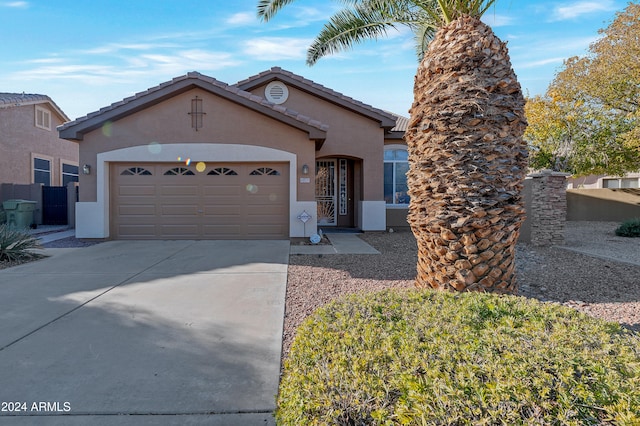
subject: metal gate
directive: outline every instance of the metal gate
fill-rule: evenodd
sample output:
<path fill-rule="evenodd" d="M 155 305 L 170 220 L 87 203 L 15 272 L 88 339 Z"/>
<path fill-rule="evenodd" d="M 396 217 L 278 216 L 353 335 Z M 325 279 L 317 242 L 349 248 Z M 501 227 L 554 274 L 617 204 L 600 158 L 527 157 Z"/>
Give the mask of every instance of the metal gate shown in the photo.
<path fill-rule="evenodd" d="M 68 225 L 68 194 L 67 187 L 47 186 L 42 186 L 42 205 L 43 225 Z"/>
<path fill-rule="evenodd" d="M 329 226 L 336 226 L 336 164 L 335 160 L 323 160 L 316 162 L 316 170 L 315 191 L 317 206 L 317 215 L 318 225 Z"/>

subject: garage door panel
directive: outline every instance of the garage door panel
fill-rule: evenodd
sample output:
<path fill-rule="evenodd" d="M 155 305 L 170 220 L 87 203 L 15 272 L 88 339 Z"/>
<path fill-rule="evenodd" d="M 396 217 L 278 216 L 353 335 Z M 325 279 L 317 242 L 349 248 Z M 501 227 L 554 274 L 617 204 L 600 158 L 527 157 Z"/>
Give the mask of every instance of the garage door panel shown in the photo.
<path fill-rule="evenodd" d="M 229 240 L 242 239 L 243 235 L 241 235 L 242 227 L 239 225 L 228 226 L 212 225 L 206 225 L 203 229 L 202 236 L 203 234 L 203 238 L 219 240 Z"/>
<path fill-rule="evenodd" d="M 244 205 L 244 198 L 240 196 L 222 195 L 217 197 L 204 197 L 199 200 L 203 205 L 216 205 L 220 204 L 231 205 Z"/>
<path fill-rule="evenodd" d="M 175 217 L 194 216 L 198 215 L 199 206 L 196 204 L 184 205 L 177 203 L 176 204 L 168 205 L 163 204 L 161 207 L 162 216 L 168 217 L 171 216 Z"/>
<path fill-rule="evenodd" d="M 210 206 L 204 206 L 204 214 L 206 217 L 225 216 L 229 216 L 234 217 L 240 214 L 242 210 L 242 206 L 238 205 L 214 205 Z"/>
<path fill-rule="evenodd" d="M 160 194 L 163 196 L 181 197 L 196 196 L 200 195 L 199 191 L 199 187 L 196 185 L 160 185 Z"/>
<path fill-rule="evenodd" d="M 118 189 L 118 194 L 121 196 L 156 196 L 156 185 L 130 185 L 122 184 L 117 187 Z"/>
<path fill-rule="evenodd" d="M 124 205 L 120 205 L 118 209 L 118 215 L 138 216 L 153 217 L 156 215 L 156 205 L 138 205 L 134 204 L 128 205 Z"/>
<path fill-rule="evenodd" d="M 121 239 L 214 239 L 287 238 L 289 233 L 289 214 L 288 165 L 283 163 L 228 163 L 208 164 L 205 172 L 196 172 L 194 167 L 177 164 L 141 164 L 120 163 L 112 167 L 112 228 L 114 237 Z M 250 175 L 253 170 L 267 171 L 276 169 L 280 175 Z M 116 172 L 128 170 L 139 175 L 121 175 Z M 180 174 L 163 175 L 168 169 Z M 194 174 L 185 176 L 192 168 Z"/>
<path fill-rule="evenodd" d="M 273 225 L 265 224 L 260 226 L 256 225 L 251 225 L 247 226 L 247 235 L 256 238 L 267 238 L 265 237 L 274 238 L 278 238 L 282 233 L 286 231 L 282 225 Z"/>
<path fill-rule="evenodd" d="M 203 187 L 202 195 L 205 197 L 230 196 L 235 196 L 240 197 L 245 189 L 240 185 L 240 181 L 238 181 L 234 184 L 222 184 L 218 186 L 213 186 L 209 183 Z"/>
<path fill-rule="evenodd" d="M 175 224 L 162 224 L 159 228 L 161 235 L 165 237 L 192 238 L 197 238 L 199 234 L 199 226 L 196 224 L 185 224 L 181 225 Z"/>
<path fill-rule="evenodd" d="M 121 235 L 126 235 L 139 238 L 146 237 L 152 237 L 156 235 L 156 226 L 148 224 L 141 223 L 139 224 L 119 225 L 118 229 L 118 233 Z"/>
<path fill-rule="evenodd" d="M 287 209 L 285 209 L 279 205 L 263 205 L 259 206 L 252 206 L 247 209 L 247 215 L 256 217 L 260 216 L 264 216 L 273 215 L 280 217 L 284 214 L 287 214 Z"/>

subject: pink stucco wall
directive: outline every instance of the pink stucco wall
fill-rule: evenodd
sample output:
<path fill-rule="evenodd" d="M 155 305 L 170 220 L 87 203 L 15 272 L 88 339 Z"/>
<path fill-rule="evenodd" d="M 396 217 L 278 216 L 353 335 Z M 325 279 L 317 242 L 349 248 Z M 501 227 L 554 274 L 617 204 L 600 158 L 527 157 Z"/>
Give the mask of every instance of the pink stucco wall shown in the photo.
<path fill-rule="evenodd" d="M 38 105 L 49 110 L 51 114 L 51 129 L 47 130 L 36 127 L 35 122 L 35 113 L 36 105 L 30 104 L 0 108 L 0 183 L 28 184 L 33 183 L 33 155 L 51 159 L 51 185 L 61 185 L 61 163 L 78 164 L 78 146 L 76 142 L 60 139 L 56 127 L 63 123 L 63 119 L 45 102 Z"/>

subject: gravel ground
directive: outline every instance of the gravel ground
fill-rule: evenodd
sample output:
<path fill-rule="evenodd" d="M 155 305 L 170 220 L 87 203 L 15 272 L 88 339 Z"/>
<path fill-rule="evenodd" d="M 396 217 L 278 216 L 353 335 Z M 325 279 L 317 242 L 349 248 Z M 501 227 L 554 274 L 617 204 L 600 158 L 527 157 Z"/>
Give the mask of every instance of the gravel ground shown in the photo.
<path fill-rule="evenodd" d="M 605 223 L 573 222 L 566 225 L 566 247 L 539 248 L 526 244 L 518 244 L 516 259 L 519 289 L 519 295 L 550 302 L 559 302 L 593 316 L 621 323 L 635 330 L 640 330 L 640 265 L 619 262 L 601 258 L 604 256 L 637 262 L 640 255 L 640 239 L 616 237 L 613 231 L 618 223 Z M 413 288 L 417 251 L 415 239 L 409 230 L 392 233 L 367 233 L 359 236 L 382 253 L 379 255 L 291 255 L 289 267 L 283 339 L 283 354 L 287 355 L 298 325 L 317 308 L 338 297 L 346 294 L 376 291 L 389 288 Z M 592 255 L 577 253 L 568 249 L 593 250 Z"/>
<path fill-rule="evenodd" d="M 85 241 L 79 240 L 74 237 L 69 237 L 63 239 L 52 241 L 48 243 L 43 244 L 43 248 L 69 248 L 86 247 L 101 243 L 101 241 Z"/>

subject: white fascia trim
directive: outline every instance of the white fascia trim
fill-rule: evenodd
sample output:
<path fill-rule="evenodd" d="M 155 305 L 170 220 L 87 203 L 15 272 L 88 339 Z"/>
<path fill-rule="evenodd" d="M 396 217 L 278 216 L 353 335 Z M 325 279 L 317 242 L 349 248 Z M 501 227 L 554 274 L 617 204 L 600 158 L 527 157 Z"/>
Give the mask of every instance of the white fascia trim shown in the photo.
<path fill-rule="evenodd" d="M 236 144 L 192 143 L 181 143 L 177 144 L 145 145 L 125 148 L 101 153 L 97 155 L 96 173 L 97 185 L 97 199 L 96 203 L 86 202 L 78 203 L 78 222 L 81 226 L 76 230 L 79 238 L 109 238 L 110 191 L 109 162 L 177 162 L 179 158 L 190 158 L 192 162 L 288 162 L 290 167 L 289 175 L 290 217 L 290 236 L 303 236 L 303 230 L 297 217 L 300 212 L 308 207 L 305 203 L 297 203 L 297 156 L 293 153 L 266 147 Z M 307 222 L 306 230 L 317 228 L 316 217 Z"/>

